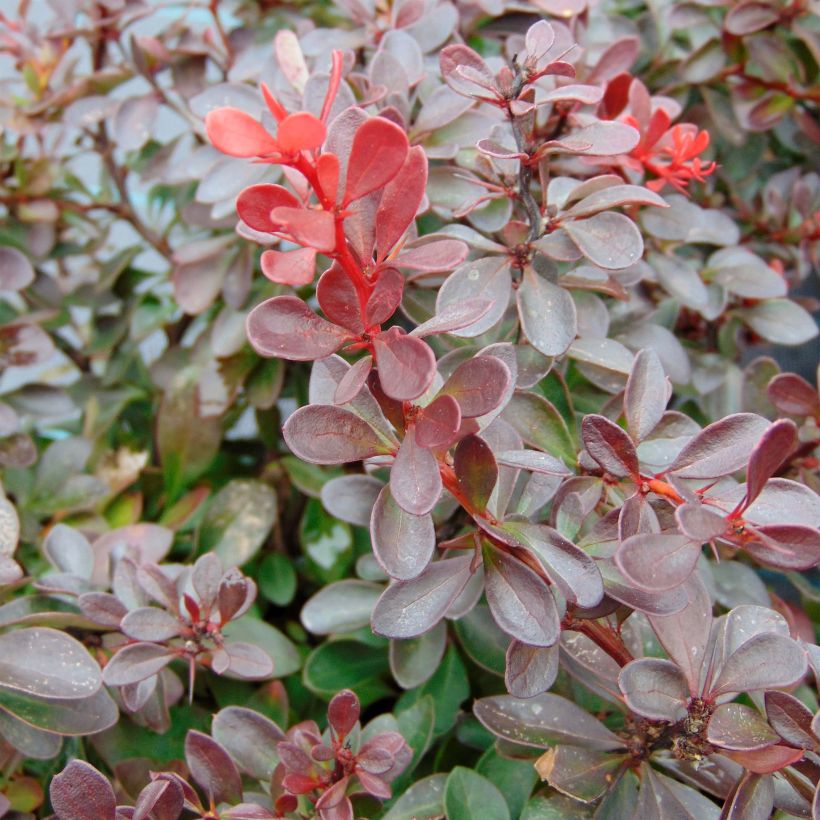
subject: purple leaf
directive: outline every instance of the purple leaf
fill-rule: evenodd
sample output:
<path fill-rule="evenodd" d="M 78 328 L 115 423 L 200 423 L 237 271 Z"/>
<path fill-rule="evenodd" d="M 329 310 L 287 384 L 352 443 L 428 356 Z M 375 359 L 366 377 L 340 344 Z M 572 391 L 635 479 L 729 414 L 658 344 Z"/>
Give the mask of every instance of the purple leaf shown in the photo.
<path fill-rule="evenodd" d="M 359 719 L 360 711 L 360 705 L 358 697 L 350 690 L 342 690 L 332 698 L 328 706 L 328 722 L 337 735 L 345 736 L 352 730 Z"/>
<path fill-rule="evenodd" d="M 510 694 L 519 698 L 527 698 L 536 696 L 551 688 L 556 679 L 559 667 L 559 648 L 557 644 L 550 647 L 535 647 L 513 640 L 509 645 L 506 655 L 505 683 Z"/>
<path fill-rule="evenodd" d="M 752 451 L 748 464 L 747 472 L 746 505 L 750 504 L 759 495 L 768 479 L 774 475 L 778 468 L 792 452 L 797 442 L 797 427 L 791 420 L 782 419 L 773 423 L 765 432 Z"/>
<path fill-rule="evenodd" d="M 423 516 L 430 512 L 436 504 L 441 493 L 442 485 L 438 461 L 431 451 L 418 445 L 415 438 L 415 430 L 411 427 L 406 433 L 390 472 L 390 492 L 397 505 L 412 515 Z"/>
<path fill-rule="evenodd" d="M 681 612 L 668 616 L 649 615 L 650 622 L 660 642 L 670 657 L 682 670 L 689 685 L 690 691 L 694 696 L 699 693 L 700 672 L 704 662 L 712 623 L 712 604 L 708 592 L 697 575 L 693 574 L 687 583 L 686 591 L 690 600 Z"/>
<path fill-rule="evenodd" d="M 441 50 L 439 60 L 442 77 L 444 81 L 454 92 L 469 97 L 479 95 L 486 98 L 489 91 L 491 98 L 495 83 L 493 75 L 486 63 L 480 55 L 468 46 L 460 44 L 447 45 Z"/>
<path fill-rule="evenodd" d="M 113 789 L 108 780 L 89 763 L 79 760 L 71 760 L 63 770 L 53 778 L 49 791 L 52 805 L 59 820 L 115 820 L 116 812 L 116 801 Z"/>
<path fill-rule="evenodd" d="M 624 409 L 629 433 L 634 441 L 639 442 L 647 436 L 658 424 L 663 416 L 671 391 L 671 386 L 658 356 L 653 349 L 648 348 L 638 351 L 626 386 L 624 398 Z"/>
<path fill-rule="evenodd" d="M 475 435 L 467 435 L 459 442 L 454 454 L 454 469 L 460 491 L 468 503 L 471 511 L 483 512 L 486 508 L 498 478 L 498 469 L 492 451 L 487 443 Z"/>
<path fill-rule="evenodd" d="M 529 265 L 524 271 L 523 277 L 516 293 L 517 306 L 522 328 L 528 340 L 535 349 L 547 356 L 557 356 L 563 354 L 575 339 L 577 331 L 577 314 L 575 304 L 569 292 L 563 288 L 538 275 Z"/>
<path fill-rule="evenodd" d="M 553 646 L 560 636 L 560 620 L 555 602 L 547 584 L 535 572 L 520 561 L 506 553 L 492 548 L 485 557 L 485 591 L 492 615 L 499 627 L 508 634 L 526 644 L 541 647 Z"/>
<path fill-rule="evenodd" d="M 803 378 L 795 374 L 787 373 L 775 376 L 770 382 L 767 388 L 768 397 L 779 411 L 790 415 L 803 416 L 820 415 L 820 398 L 817 391 Z"/>
<path fill-rule="evenodd" d="M 377 602 L 372 615 L 372 627 L 374 632 L 390 638 L 411 638 L 426 632 L 438 623 L 464 588 L 472 575 L 471 564 L 474 557 L 467 555 L 434 562 L 417 578 L 407 581 L 399 581 L 388 587 Z"/>
<path fill-rule="evenodd" d="M 694 570 L 701 553 L 701 543 L 692 541 L 689 536 L 670 533 L 649 533 L 634 535 L 624 540 L 615 556 L 616 563 L 627 578 L 643 589 L 654 591 L 663 591 L 675 588 L 686 581 Z"/>
<path fill-rule="evenodd" d="M 160 645 L 142 642 L 125 646 L 116 653 L 103 670 L 103 680 L 107 686 L 122 686 L 137 683 L 150 677 L 168 665 L 176 656 L 172 650 Z"/>
<path fill-rule="evenodd" d="M 1 246 L 0 251 L 0 290 L 19 291 L 31 284 L 35 277 L 34 269 L 26 256 L 18 250 L 10 246 Z"/>
<path fill-rule="evenodd" d="M 81 595 L 78 600 L 79 607 L 84 616 L 101 625 L 114 629 L 118 628 L 122 619 L 128 611 L 124 604 L 114 595 L 107 593 L 98 593 L 92 592 Z"/>
<path fill-rule="evenodd" d="M 413 515 L 402 509 L 394 500 L 389 487 L 383 487 L 373 508 L 370 523 L 371 542 L 375 557 L 388 575 L 399 580 L 407 580 L 417 577 L 428 565 L 433 555 L 436 541 L 433 520 L 429 514 Z"/>
<path fill-rule="evenodd" d="M 493 304 L 490 300 L 483 298 L 471 298 L 458 303 L 445 306 L 442 310 L 428 320 L 417 326 L 410 335 L 420 337 L 438 334 L 450 333 L 472 327 L 491 311 Z"/>
<path fill-rule="evenodd" d="M 404 248 L 394 259 L 394 263 L 399 267 L 421 272 L 446 272 L 454 269 L 463 262 L 469 251 L 467 244 L 457 239 L 435 239 L 428 237 L 422 237 Z"/>
<path fill-rule="evenodd" d="M 381 386 L 388 397 L 402 401 L 411 401 L 425 392 L 432 382 L 436 372 L 436 362 L 434 354 L 428 345 L 418 338 L 403 334 L 399 328 L 395 326 L 373 338 L 373 347 Z"/>
<path fill-rule="evenodd" d="M 770 423 L 764 417 L 749 413 L 736 413 L 709 425 L 694 437 L 681 451 L 668 470 L 682 478 L 708 479 L 727 475 L 741 468 L 746 462 L 749 455 Z"/>
<path fill-rule="evenodd" d="M 623 763 L 623 757 L 574 745 L 559 745 L 545 752 L 534 764 L 539 776 L 558 791 L 585 803 L 593 802 L 609 789 Z"/>
<path fill-rule="evenodd" d="M 275 723 L 255 710 L 237 706 L 230 706 L 218 712 L 214 718 L 212 726 L 213 739 L 226 749 L 242 771 L 255 779 L 265 781 L 269 780 L 277 763 L 276 744 L 285 739 L 285 735 Z"/>
<path fill-rule="evenodd" d="M 687 683 L 680 670 L 675 664 L 667 660 L 651 658 L 642 658 L 629 663 L 621 670 L 618 680 L 619 687 L 629 708 L 638 715 L 653 720 L 675 722 L 685 715 L 690 693 Z"/>
<path fill-rule="evenodd" d="M 675 515 L 680 530 L 691 539 L 702 544 L 710 541 L 725 534 L 728 529 L 728 525 L 721 513 L 702 504 L 688 503 L 677 508 Z"/>
<path fill-rule="evenodd" d="M 298 361 L 306 361 L 323 358 L 335 352 L 350 338 L 350 334 L 342 328 L 323 320 L 300 299 L 294 296 L 279 296 L 265 301 L 255 307 L 249 314 L 247 320 L 247 334 L 252 346 L 262 356 L 283 358 Z"/>
<path fill-rule="evenodd" d="M 762 633 L 754 636 L 728 657 L 711 688 L 711 697 L 731 692 L 747 692 L 773 688 L 784 688 L 797 682 L 806 674 L 807 658 L 805 652 L 795 640 L 773 633 Z"/>
<path fill-rule="evenodd" d="M 744 542 L 744 548 L 760 563 L 781 569 L 803 571 L 813 568 L 820 562 L 820 533 L 817 528 L 801 525 L 769 525 L 746 529 L 756 538 Z"/>
<path fill-rule="evenodd" d="M 727 797 L 721 816 L 721 820 L 769 820 L 774 806 L 775 791 L 773 778 L 760 776 L 747 771 Z"/>
<path fill-rule="evenodd" d="M 669 205 L 657 194 L 641 186 L 636 185 L 616 184 L 597 190 L 582 199 L 562 214 L 562 218 L 568 218 L 577 219 L 617 207 L 625 205 L 651 205 L 665 208 Z M 573 86 L 556 89 L 554 93 L 565 92 Z M 579 88 L 589 88 L 583 85 Z M 597 91 L 597 87 L 591 86 Z"/>
<path fill-rule="evenodd" d="M 370 525 L 371 515 L 376 499 L 384 485 L 379 481 L 371 476 L 358 474 L 341 476 L 330 480 L 323 485 L 321 491 L 321 501 L 327 511 L 336 518 L 351 524 L 366 527 Z"/>
<path fill-rule="evenodd" d="M 185 759 L 192 777 L 214 803 L 239 803 L 242 798 L 242 787 L 241 776 L 232 759 L 221 745 L 207 735 L 195 730 L 189 730 L 185 740 Z"/>
<path fill-rule="evenodd" d="M 438 394 L 451 396 L 457 401 L 463 418 L 473 418 L 482 416 L 497 408 L 505 395 L 511 379 L 509 368 L 498 357 L 487 355 L 473 357 L 459 365 L 442 387 Z"/>
<path fill-rule="evenodd" d="M 490 301 L 492 305 L 491 309 L 473 324 L 459 330 L 454 335 L 470 338 L 480 335 L 496 325 L 506 312 L 512 289 L 512 283 L 509 260 L 502 256 L 494 256 L 466 262 L 458 267 L 447 279 L 439 290 L 436 302 L 436 310 L 439 315 L 448 307 L 456 308 L 465 301 L 478 298 Z"/>
<path fill-rule="evenodd" d="M 607 270 L 616 270 L 628 267 L 640 259 L 644 249 L 643 239 L 635 223 L 623 214 L 607 211 L 582 220 L 569 220 L 560 225 L 585 256 L 598 266 Z"/>
<path fill-rule="evenodd" d="M 582 744 L 588 748 L 605 751 L 622 748 L 623 741 L 585 710 L 566 698 L 547 692 L 531 698 L 521 699 L 506 695 L 501 695 L 483 698 L 476 701 L 473 708 L 474 714 L 483 725 L 496 736 L 511 743 L 543 749 L 548 746 L 561 743 Z"/>
<path fill-rule="evenodd" d="M 707 732 L 707 740 L 714 745 L 725 749 L 742 751 L 763 749 L 779 742 L 779 737 L 755 708 L 737 703 L 725 703 L 718 706 L 710 717 Z"/>
<path fill-rule="evenodd" d="M 373 360 L 371 356 L 367 355 L 353 364 L 341 379 L 334 394 L 334 403 L 338 405 L 343 405 L 352 402 L 361 391 L 365 384 L 372 369 Z"/>
<path fill-rule="evenodd" d="M 800 701 L 793 696 L 783 692 L 770 691 L 765 693 L 765 700 L 766 714 L 770 724 L 784 741 L 791 745 L 799 748 L 814 749 L 818 742 L 812 727 L 813 716 L 811 711 Z"/>
<path fill-rule="evenodd" d="M 274 670 L 273 662 L 269 654 L 254 644 L 236 641 L 232 641 L 224 644 L 223 651 L 227 654 L 228 666 L 227 672 L 232 676 L 245 680 L 262 680 L 272 677 Z"/>
<path fill-rule="evenodd" d="M 304 461 L 319 464 L 342 464 L 361 460 L 377 455 L 388 454 L 390 450 L 374 430 L 358 416 L 346 409 L 324 405 L 309 405 L 300 408 L 289 417 L 283 429 L 283 436 L 289 448 Z"/>
<path fill-rule="evenodd" d="M 640 478 L 640 469 L 634 445 L 628 434 L 616 424 L 603 416 L 592 414 L 584 417 L 581 428 L 584 446 L 595 461 L 608 473 L 617 477 L 629 476 L 636 481 Z"/>
<path fill-rule="evenodd" d="M 415 426 L 415 434 L 417 445 L 428 449 L 449 446 L 455 439 L 461 424 L 461 410 L 456 399 L 449 395 L 440 395 L 423 409 L 417 418 Z"/>
<path fill-rule="evenodd" d="M 614 156 L 620 154 L 627 154 L 638 145 L 641 137 L 639 132 L 630 126 L 620 122 L 599 120 L 559 140 L 552 140 L 544 143 L 541 149 L 541 153 L 575 153 L 593 156 Z"/>
<path fill-rule="evenodd" d="M 121 631 L 129 637 L 139 641 L 153 641 L 160 642 L 168 640 L 179 635 L 180 629 L 180 624 L 178 620 L 164 610 L 154 607 L 141 607 L 130 612 L 124 617 L 120 626 Z"/>
<path fill-rule="evenodd" d="M 571 471 L 567 468 L 563 462 L 551 455 L 535 450 L 509 450 L 495 454 L 497 464 L 518 468 L 545 475 L 566 476 L 571 475 Z"/>
<path fill-rule="evenodd" d="M 169 779 L 157 779 L 147 785 L 140 793 L 134 808 L 133 820 L 175 820 L 182 814 L 185 798 L 182 788 L 177 781 Z"/>
<path fill-rule="evenodd" d="M 779 21 L 780 16 L 777 9 L 768 3 L 757 0 L 747 0 L 730 7 L 724 21 L 724 29 L 729 33 L 738 37 L 764 29 Z"/>

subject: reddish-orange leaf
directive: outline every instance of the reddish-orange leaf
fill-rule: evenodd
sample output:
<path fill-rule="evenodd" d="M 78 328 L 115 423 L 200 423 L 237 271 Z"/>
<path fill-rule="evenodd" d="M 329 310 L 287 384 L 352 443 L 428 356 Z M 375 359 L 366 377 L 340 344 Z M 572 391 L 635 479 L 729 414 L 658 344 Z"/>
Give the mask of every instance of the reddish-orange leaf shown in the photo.
<path fill-rule="evenodd" d="M 355 133 L 348 163 L 344 201 L 345 205 L 383 187 L 399 172 L 405 161 L 409 148 L 406 134 L 399 126 L 381 117 L 374 117 L 363 123 Z"/>
<path fill-rule="evenodd" d="M 270 220 L 270 214 L 273 209 L 281 206 L 298 207 L 299 203 L 295 196 L 285 188 L 279 185 L 269 184 L 259 184 L 248 187 L 241 192 L 237 199 L 236 205 L 239 216 L 252 229 L 263 232 L 276 232 L 277 226 Z"/>
<path fill-rule="evenodd" d="M 329 252 L 335 249 L 335 225 L 333 214 L 329 212 L 290 207 L 275 207 L 271 214 L 272 221 L 290 234 L 297 243 L 311 247 L 320 252 Z"/>
<path fill-rule="evenodd" d="M 298 112 L 287 116 L 280 124 L 277 134 L 277 141 L 280 149 L 283 153 L 294 154 L 304 150 L 312 150 L 321 146 L 326 136 L 326 129 L 324 123 L 313 115 L 307 112 Z"/>
<path fill-rule="evenodd" d="M 338 196 L 338 190 L 340 169 L 338 156 L 332 153 L 327 152 L 319 156 L 316 162 L 316 169 L 322 191 L 330 199 L 335 203 Z"/>
<path fill-rule="evenodd" d="M 260 261 L 263 274 L 273 282 L 297 287 L 311 283 L 314 277 L 316 252 L 313 248 L 303 248 L 287 252 L 268 250 L 263 253 Z"/>
<path fill-rule="evenodd" d="M 226 107 L 213 110 L 206 115 L 205 122 L 208 138 L 217 149 L 230 156 L 248 158 L 267 155 L 277 151 L 277 142 L 255 118 L 238 109 Z"/>

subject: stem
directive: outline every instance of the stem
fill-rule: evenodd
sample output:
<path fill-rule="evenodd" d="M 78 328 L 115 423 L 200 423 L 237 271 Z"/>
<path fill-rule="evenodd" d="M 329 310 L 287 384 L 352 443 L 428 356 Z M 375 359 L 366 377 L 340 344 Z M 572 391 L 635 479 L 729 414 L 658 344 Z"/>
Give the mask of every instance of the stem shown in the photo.
<path fill-rule="evenodd" d="M 518 195 L 526 210 L 530 226 L 529 241 L 535 241 L 540 237 L 543 231 L 543 220 L 539 206 L 532 194 L 531 187 L 533 176 L 529 160 L 520 160 L 518 176 Z M 513 114 L 508 103 L 506 112 L 514 134 L 517 150 L 521 153 L 530 154 L 527 136 L 523 132 L 520 119 Z"/>
<path fill-rule="evenodd" d="M 634 659 L 619 634 L 608 625 L 592 620 L 575 620 L 569 614 L 563 624 L 564 628 L 584 634 L 617 662 L 620 666 L 624 666 Z"/>

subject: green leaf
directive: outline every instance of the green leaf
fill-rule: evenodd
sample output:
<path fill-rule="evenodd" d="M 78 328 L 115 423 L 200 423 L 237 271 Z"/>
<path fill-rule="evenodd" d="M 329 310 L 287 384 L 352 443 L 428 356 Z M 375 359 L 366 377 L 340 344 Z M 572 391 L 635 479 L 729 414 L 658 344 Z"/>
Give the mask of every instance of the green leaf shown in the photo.
<path fill-rule="evenodd" d="M 483 668 L 499 676 L 505 675 L 506 651 L 510 641 L 508 636 L 500 630 L 493 619 L 488 606 L 484 604 L 479 604 L 466 615 L 454 622 L 455 631 L 463 648 L 471 660 Z"/>
<path fill-rule="evenodd" d="M 300 540 L 307 555 L 323 570 L 333 570 L 341 556 L 351 551 L 353 540 L 350 526 L 327 514 L 319 501 L 311 498 L 306 505 L 300 530 Z"/>
<path fill-rule="evenodd" d="M 257 645 L 269 655 L 274 663 L 274 675 L 280 678 L 293 673 L 301 667 L 301 657 L 295 645 L 281 632 L 273 626 L 248 614 L 238 620 L 232 621 L 223 628 L 223 636 L 235 641 L 242 641 Z"/>
<path fill-rule="evenodd" d="M 445 813 L 448 820 L 510 820 L 510 812 L 502 794 L 494 784 L 479 774 L 466 768 L 457 765 L 448 776 L 445 787 L 444 800 Z"/>
<path fill-rule="evenodd" d="M 433 699 L 430 695 L 425 695 L 412 706 L 396 714 L 399 730 L 413 752 L 413 756 L 410 762 L 394 786 L 394 793 L 400 793 L 409 780 L 411 774 L 432 743 L 435 720 L 435 707 Z"/>
<path fill-rule="evenodd" d="M 567 465 L 574 466 L 577 457 L 575 444 L 566 423 L 554 405 L 546 399 L 533 393 L 516 392 L 503 414 L 504 419 L 510 423 L 527 443 L 564 460 Z"/>
<path fill-rule="evenodd" d="M 512 818 L 519 817 L 529 797 L 538 778 L 532 761 L 506 758 L 499 755 L 494 748 L 490 748 L 482 756 L 475 768 L 476 772 L 485 777 L 497 786 L 507 803 Z"/>
<path fill-rule="evenodd" d="M 277 518 L 277 499 L 273 488 L 259 481 L 244 479 L 232 480 L 212 498 L 206 511 L 198 533 L 198 549 L 199 553 L 216 552 L 225 567 L 238 566 L 246 563 L 257 553 Z"/>
<path fill-rule="evenodd" d="M 362 692 L 364 685 L 376 680 L 383 679 L 389 668 L 386 648 L 376 648 L 353 640 L 340 640 L 326 643 L 316 648 L 306 660 L 303 672 L 303 681 L 312 692 L 323 697 L 330 697 L 341 689 L 348 688 L 353 689 L 364 703 Z M 384 683 L 384 695 L 391 691 Z"/>
<path fill-rule="evenodd" d="M 566 820 L 570 818 L 574 820 L 591 820 L 595 810 L 560 794 L 553 794 L 548 797 L 541 795 L 532 798 L 525 806 L 518 820 Z M 629 817 L 629 811 L 621 817 Z"/>
<path fill-rule="evenodd" d="M 428 818 L 440 817 L 444 812 L 444 791 L 447 778 L 445 774 L 435 774 L 418 781 L 402 793 L 387 813 L 383 816 L 382 820 L 428 820 Z"/>
<path fill-rule="evenodd" d="M 271 553 L 263 558 L 259 565 L 256 578 L 260 591 L 265 598 L 278 606 L 286 606 L 291 603 L 296 593 L 297 581 L 296 573 L 289 558 L 281 553 Z"/>

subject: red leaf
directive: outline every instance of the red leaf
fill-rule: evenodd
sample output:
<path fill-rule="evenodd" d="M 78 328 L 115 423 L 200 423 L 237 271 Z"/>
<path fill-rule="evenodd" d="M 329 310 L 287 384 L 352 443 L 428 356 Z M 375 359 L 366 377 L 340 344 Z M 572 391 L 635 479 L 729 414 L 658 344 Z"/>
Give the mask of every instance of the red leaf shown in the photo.
<path fill-rule="evenodd" d="M 298 112 L 287 116 L 283 119 L 278 128 L 276 140 L 282 153 L 295 154 L 303 150 L 313 150 L 319 148 L 325 140 L 326 130 L 324 123 L 312 114 L 308 112 Z"/>
<path fill-rule="evenodd" d="M 372 368 L 372 357 L 368 355 L 364 357 L 351 366 L 347 372 L 342 378 L 337 387 L 334 396 L 334 402 L 337 404 L 345 404 L 353 400 L 359 393 L 366 382 Z"/>
<path fill-rule="evenodd" d="M 274 208 L 282 206 L 293 207 L 299 207 L 299 202 L 295 196 L 285 188 L 279 185 L 267 184 L 257 184 L 244 189 L 239 195 L 236 202 L 237 211 L 241 219 L 252 229 L 263 232 L 275 232 L 277 227 L 270 217 L 271 212 Z"/>
<path fill-rule="evenodd" d="M 441 389 L 440 394 L 452 396 L 458 403 L 463 417 L 470 418 L 482 416 L 497 408 L 503 399 L 510 384 L 511 376 L 509 369 L 500 359 L 490 355 L 480 355 L 468 360 L 457 367 Z"/>
<path fill-rule="evenodd" d="M 350 337 L 343 329 L 320 318 L 300 299 L 294 296 L 280 296 L 265 301 L 251 311 L 247 319 L 247 333 L 251 344 L 260 355 L 300 361 L 307 361 L 323 358 L 335 352 Z"/>
<path fill-rule="evenodd" d="M 635 480 L 639 478 L 639 465 L 633 442 L 625 431 L 616 424 L 603 416 L 592 414 L 585 417 L 582 423 L 582 438 L 587 451 L 604 470 L 615 476 L 629 476 Z"/>
<path fill-rule="evenodd" d="M 352 332 L 358 335 L 364 332 L 364 324 L 362 320 L 357 291 L 351 279 L 339 264 L 335 263 L 324 272 L 318 281 L 316 291 L 317 299 L 322 310 L 331 321 L 347 328 Z"/>
<path fill-rule="evenodd" d="M 345 205 L 383 187 L 395 177 L 404 164 L 409 148 L 406 134 L 400 127 L 381 117 L 375 117 L 366 121 L 359 127 L 354 136 L 347 168 L 346 189 L 343 201 Z"/>
<path fill-rule="evenodd" d="M 328 708 L 328 722 L 338 735 L 345 736 L 352 730 L 359 718 L 360 706 L 358 697 L 350 690 L 342 690 L 331 699 Z"/>
<path fill-rule="evenodd" d="M 275 207 L 271 213 L 271 220 L 278 225 L 280 230 L 286 230 L 297 243 L 311 247 L 320 252 L 329 252 L 335 250 L 335 221 L 332 213 L 327 211 L 320 211 L 296 207 Z"/>
<path fill-rule="evenodd" d="M 211 143 L 220 151 L 230 156 L 248 158 L 267 155 L 278 151 L 278 143 L 258 121 L 248 114 L 238 109 L 226 107 L 215 109 L 207 114 L 205 120 L 206 132 Z"/>
<path fill-rule="evenodd" d="M 390 475 L 390 490 L 394 500 L 403 510 L 415 516 L 423 516 L 430 512 L 438 501 L 442 486 L 438 462 L 431 451 L 418 445 L 415 439 L 415 431 L 411 428 L 407 432 L 392 467 Z"/>
<path fill-rule="evenodd" d="M 793 450 L 797 441 L 797 427 L 791 420 L 782 419 L 772 424 L 765 432 L 753 450 L 750 457 L 747 470 L 747 486 L 744 507 L 752 503 L 762 490 L 764 485 Z"/>
<path fill-rule="evenodd" d="M 802 749 L 795 749 L 780 745 L 775 745 L 765 749 L 750 751 L 731 751 L 727 750 L 722 753 L 729 757 L 749 771 L 758 774 L 766 774 L 778 771 L 803 757 L 806 751 Z"/>
<path fill-rule="evenodd" d="M 303 248 L 292 251 L 285 252 L 273 250 L 268 250 L 263 253 L 260 260 L 262 272 L 267 278 L 276 283 L 294 286 L 301 286 L 309 284 L 313 281 L 316 268 L 316 251 L 312 248 Z"/>
<path fill-rule="evenodd" d="M 421 146 L 414 146 L 409 151 L 401 169 L 385 188 L 380 201 L 376 216 L 376 243 L 379 260 L 383 260 L 398 242 L 414 220 L 425 194 L 428 166 L 426 156 Z"/>
<path fill-rule="evenodd" d="M 365 307 L 365 320 L 368 326 L 380 325 L 392 316 L 401 302 L 405 280 L 402 274 L 394 268 L 385 268 L 380 271 L 372 292 Z"/>
<path fill-rule="evenodd" d="M 416 423 L 416 440 L 419 445 L 426 448 L 433 448 L 447 446 L 455 440 L 461 423 L 461 413 L 458 403 L 451 395 L 440 395 L 426 407 L 422 411 Z"/>
<path fill-rule="evenodd" d="M 804 379 L 796 374 L 787 373 L 774 376 L 767 387 L 768 397 L 776 407 L 783 413 L 799 416 L 820 415 L 820 397 L 815 389 Z"/>
<path fill-rule="evenodd" d="M 338 197 L 338 189 L 340 172 L 339 157 L 332 153 L 326 152 L 319 156 L 316 162 L 316 170 L 322 192 L 335 203 Z"/>
<path fill-rule="evenodd" d="M 373 341 L 374 352 L 378 368 L 379 381 L 386 395 L 397 400 L 409 401 L 421 395 L 431 384 L 436 371 L 436 361 L 432 349 L 421 340 L 404 334 L 398 327 L 392 327 L 387 331 L 379 334 Z"/>
<path fill-rule="evenodd" d="M 238 803 L 242 797 L 242 786 L 241 777 L 235 764 L 223 747 L 207 735 L 195 730 L 189 730 L 185 740 L 185 758 L 193 778 L 215 803 Z"/>

